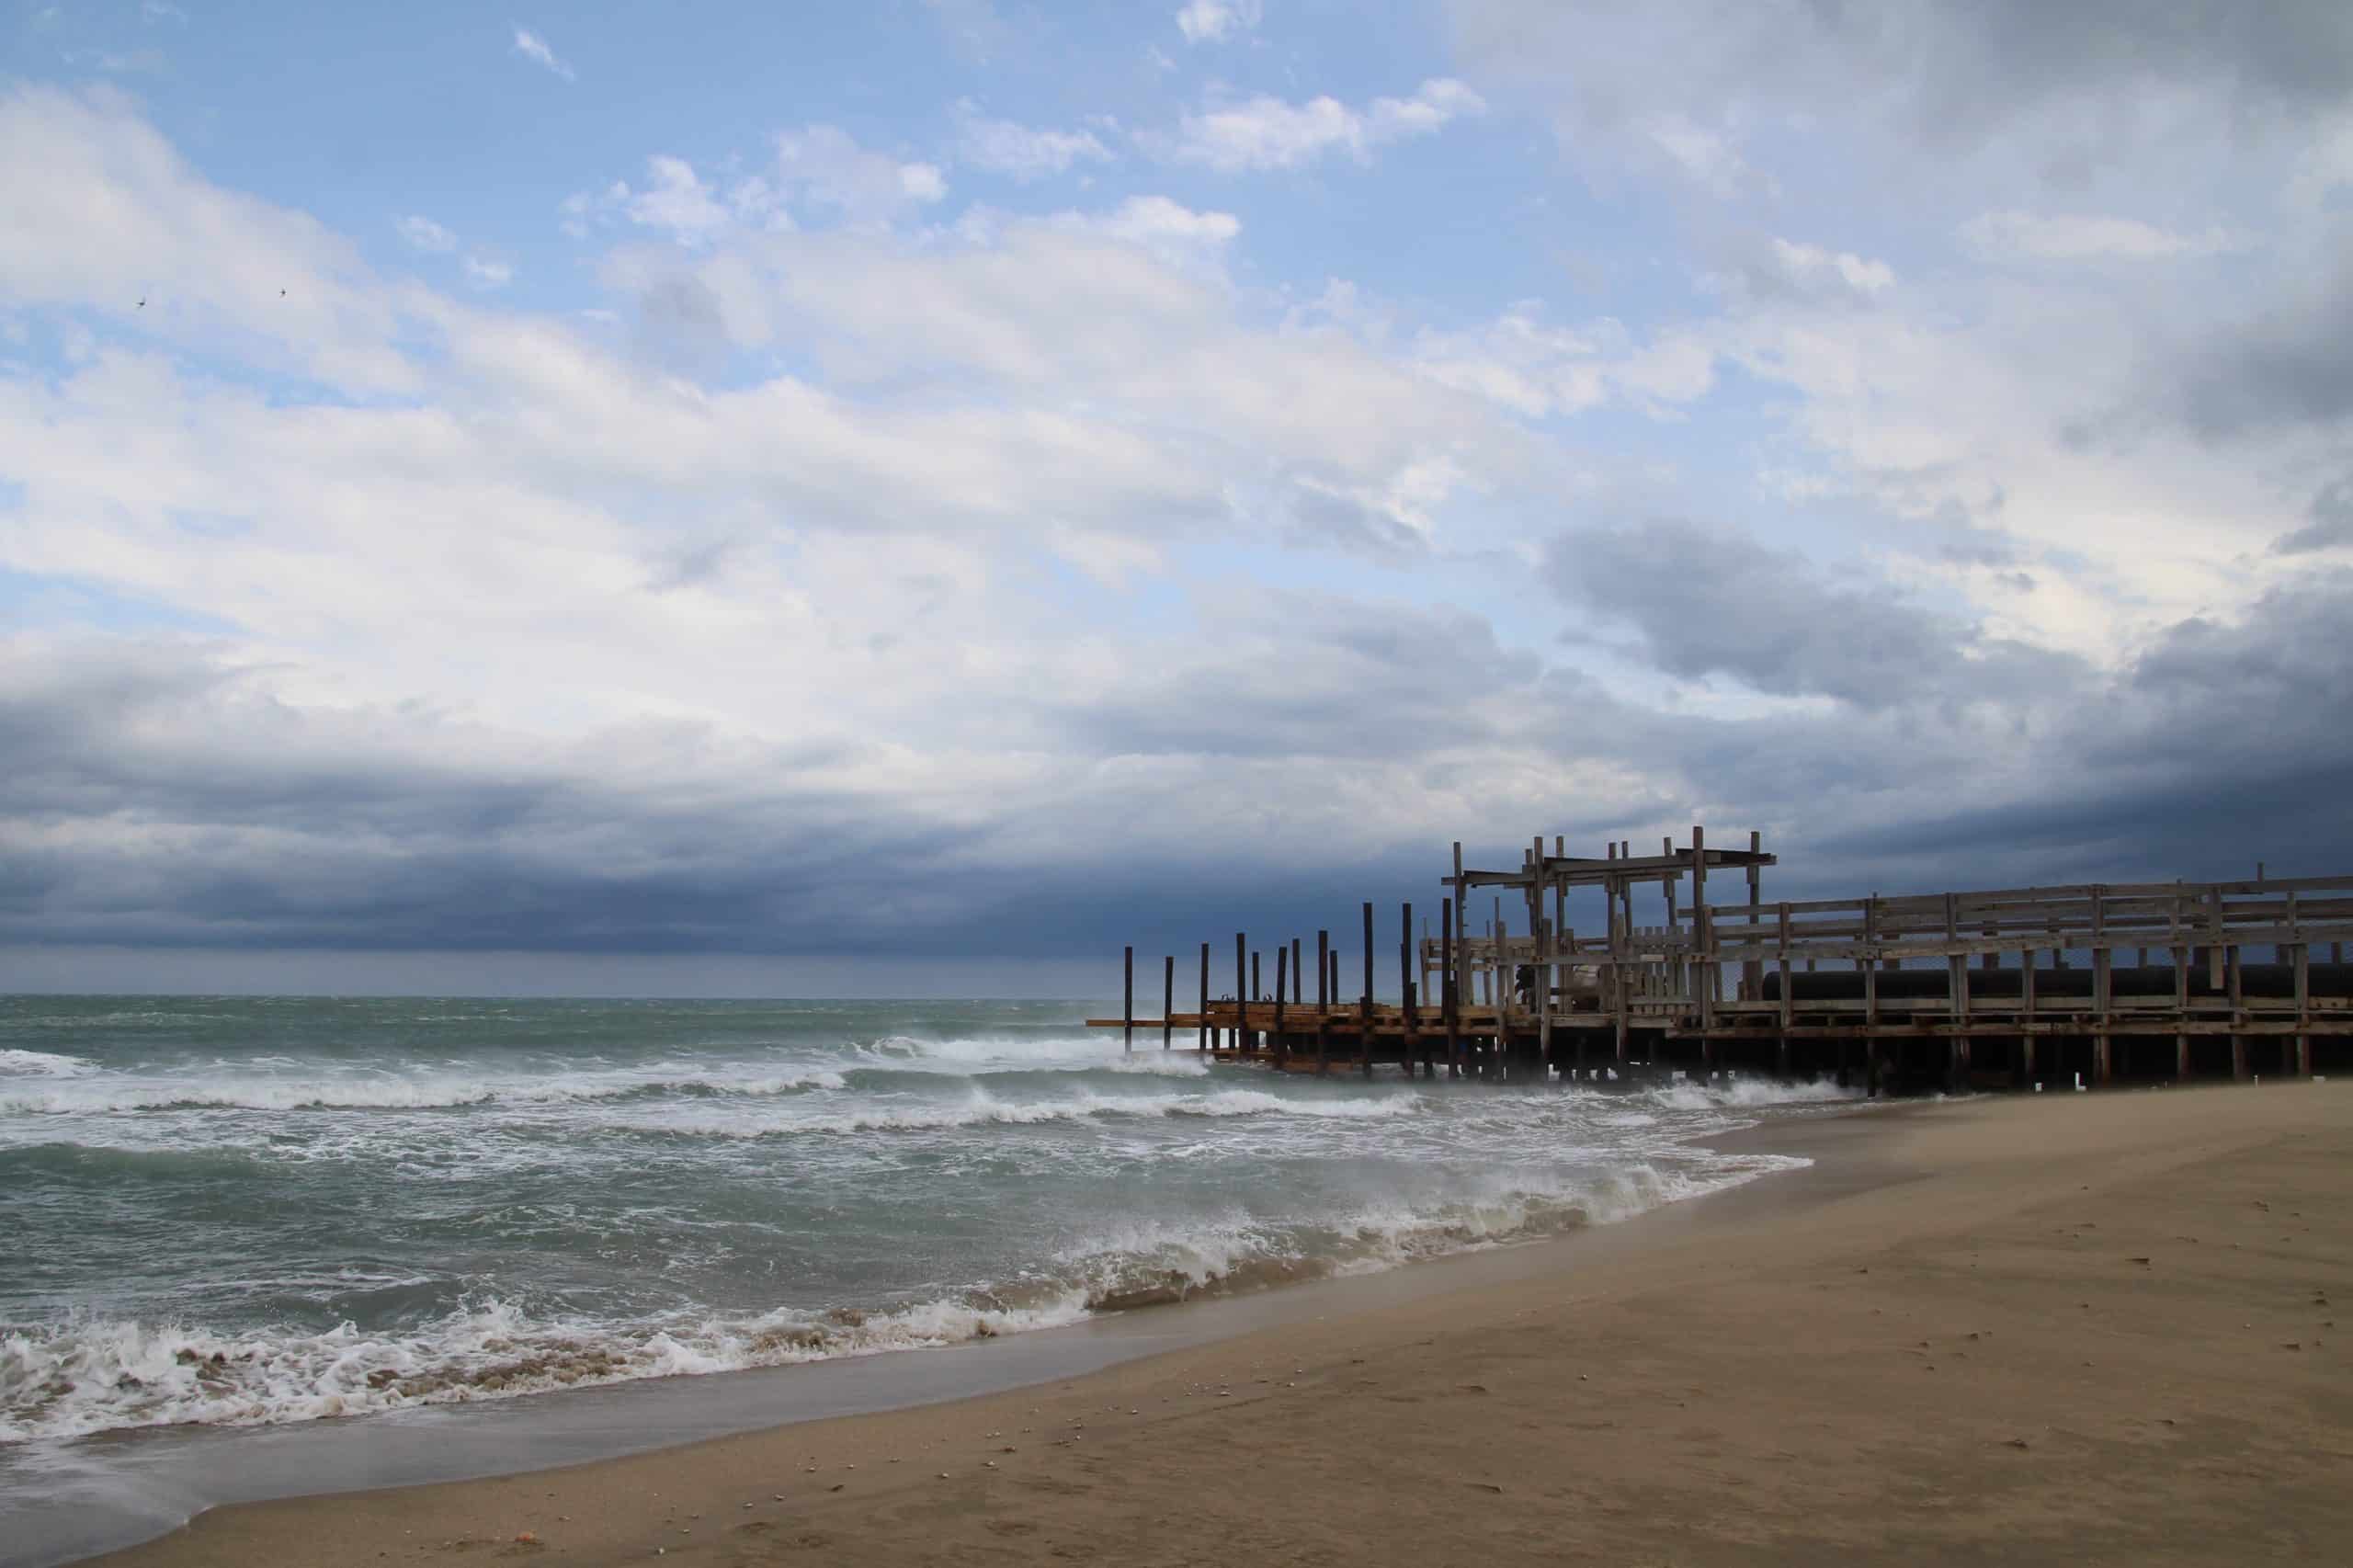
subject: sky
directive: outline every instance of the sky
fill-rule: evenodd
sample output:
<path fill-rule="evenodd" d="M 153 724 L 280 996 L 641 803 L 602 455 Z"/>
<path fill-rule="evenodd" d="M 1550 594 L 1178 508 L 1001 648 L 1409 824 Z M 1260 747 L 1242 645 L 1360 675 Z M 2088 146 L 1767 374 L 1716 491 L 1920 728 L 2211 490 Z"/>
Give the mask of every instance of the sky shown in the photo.
<path fill-rule="evenodd" d="M 1116 990 L 1118 956 L 1357 926 L 1360 898 L 1434 915 L 1451 841 L 1490 864 L 1542 832 L 1582 850 L 1765 835 L 1768 898 L 2346 869 L 2353 830 L 2353 10 L 2337 0 L 1221 0 L 369 6 L 7 0 L 0 10 L 0 989 L 1094 994 Z"/>

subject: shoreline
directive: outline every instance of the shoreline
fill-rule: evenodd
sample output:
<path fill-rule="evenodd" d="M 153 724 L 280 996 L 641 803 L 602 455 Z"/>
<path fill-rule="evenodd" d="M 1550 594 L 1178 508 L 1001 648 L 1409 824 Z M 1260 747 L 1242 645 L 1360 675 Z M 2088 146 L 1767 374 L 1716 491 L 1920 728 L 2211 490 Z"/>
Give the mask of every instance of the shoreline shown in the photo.
<path fill-rule="evenodd" d="M 1709 1145 L 1814 1156 L 1814 1165 L 1563 1238 L 1139 1317 L 1176 1320 L 1273 1302 L 1292 1312 L 1021 1387 L 779 1426 L 524 1474 L 230 1506 L 95 1562 L 113 1568 L 195 1568 L 551 1554 L 570 1563 L 1031 1560 L 1039 1554 L 1137 1561 L 1447 1561 L 1487 1559 L 1811 1564 L 1813 1561 L 2212 1561 L 2260 1551 L 2277 1561 L 2325 1561 L 2353 1527 L 2339 1475 L 2353 1453 L 2353 1392 L 2326 1300 L 2353 1302 L 2352 1093 L 2336 1085 L 1922 1103 L 1753 1125 Z M 954 1350 L 879 1359 L 933 1365 Z"/>
<path fill-rule="evenodd" d="M 1552 1267 L 1544 1256 L 1562 1246 L 1599 1256 L 1666 1217 L 1824 1174 L 1814 1164 L 1733 1177 L 1728 1186 L 1559 1233 L 1476 1245 L 1383 1267 L 1099 1312 L 1081 1322 L 926 1347 L 846 1355 L 801 1363 L 660 1378 L 284 1424 L 125 1428 L 79 1438 L 33 1466 L 64 1475 L 69 1490 L 6 1513 L 12 1528 L 0 1548 L 0 1568 L 51 1568 L 149 1545 L 216 1511 L 356 1492 L 493 1481 L 620 1460 L 822 1421 L 892 1413 L 1029 1388 L 1305 1319 L 1396 1305 L 1444 1291 L 1490 1287 Z M 1801 1100 L 1760 1108 L 1749 1125 L 1685 1140 L 1695 1147 L 1802 1157 L 1821 1129 L 1850 1119 L 1877 1120 L 1901 1110 L 1881 1102 Z M 1761 1134 L 1776 1146 L 1749 1146 Z"/>
<path fill-rule="evenodd" d="M 1808 1122 L 1816 1165 L 1574 1238 L 1346 1284 L 1453 1279 L 1007 1392 L 783 1427 L 532 1474 L 221 1508 L 163 1538 L 99 1560 L 110 1568 L 197 1568 L 550 1555 L 569 1563 L 904 1562 L 1111 1559 L 1146 1564 L 1214 1561 L 1811 1562 L 1825 1561 L 2326 1561 L 2353 1529 L 2341 1476 L 2353 1453 L 2353 1384 L 2328 1299 L 2353 1302 L 2353 1093 L 2321 1085 L 1953 1102 Z M 1520 1278 L 1473 1277 L 1534 1259 Z"/>

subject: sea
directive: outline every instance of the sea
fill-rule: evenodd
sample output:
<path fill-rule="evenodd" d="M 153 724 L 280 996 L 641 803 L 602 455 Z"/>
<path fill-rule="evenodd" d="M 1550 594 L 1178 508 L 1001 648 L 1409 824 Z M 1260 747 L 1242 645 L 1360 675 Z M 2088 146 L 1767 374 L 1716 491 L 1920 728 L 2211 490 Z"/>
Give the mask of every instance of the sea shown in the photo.
<path fill-rule="evenodd" d="M 1078 1002 L 626 1001 L 0 996 L 0 1452 L 154 1426 L 279 1426 L 619 1383 L 914 1351 L 1552 1236 L 1759 1177 L 1802 1161 L 1711 1149 L 1711 1136 L 1841 1092 L 1756 1082 L 1614 1089 L 1287 1075 L 1207 1062 L 1181 1034 L 1175 1050 L 1084 1028 Z"/>

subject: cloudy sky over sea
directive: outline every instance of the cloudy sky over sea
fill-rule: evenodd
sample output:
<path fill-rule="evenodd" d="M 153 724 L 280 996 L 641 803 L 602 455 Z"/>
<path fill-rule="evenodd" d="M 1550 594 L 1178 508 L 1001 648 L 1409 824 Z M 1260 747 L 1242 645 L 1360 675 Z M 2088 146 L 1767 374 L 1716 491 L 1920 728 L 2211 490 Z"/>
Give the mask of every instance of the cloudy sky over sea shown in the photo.
<path fill-rule="evenodd" d="M 1435 899 L 1448 840 L 1494 855 L 1540 828 L 1577 842 L 1763 829 L 1782 896 L 2353 863 L 2353 8 L 2322 0 L 1887 0 L 1020 3 L 319 6 L 12 0 L 0 14 L 0 985 L 608 990 L 1108 989 L 1118 945 L 1349 924 L 1357 897 Z"/>

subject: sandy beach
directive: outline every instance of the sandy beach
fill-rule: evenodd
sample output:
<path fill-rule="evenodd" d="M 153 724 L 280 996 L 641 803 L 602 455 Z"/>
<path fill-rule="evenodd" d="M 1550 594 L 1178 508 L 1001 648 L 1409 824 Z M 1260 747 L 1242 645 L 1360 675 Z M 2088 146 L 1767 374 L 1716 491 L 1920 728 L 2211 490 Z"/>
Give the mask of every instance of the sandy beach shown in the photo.
<path fill-rule="evenodd" d="M 950 1404 L 804 1424 L 574 1468 L 490 1480 L 222 1508 L 163 1539 L 100 1560 L 114 1568 L 237 1568 L 542 1558 L 574 1563 L 1290 1562 L 2341 1562 L 2353 1535 L 2353 1337 L 2336 1327 L 2353 1298 L 2353 1090 L 2319 1085 L 1968 1100 L 1792 1122 L 1745 1135 L 1818 1165 L 1602 1231 L 1461 1265 L 1448 1288 L 1317 1314 L 1072 1380 Z"/>

